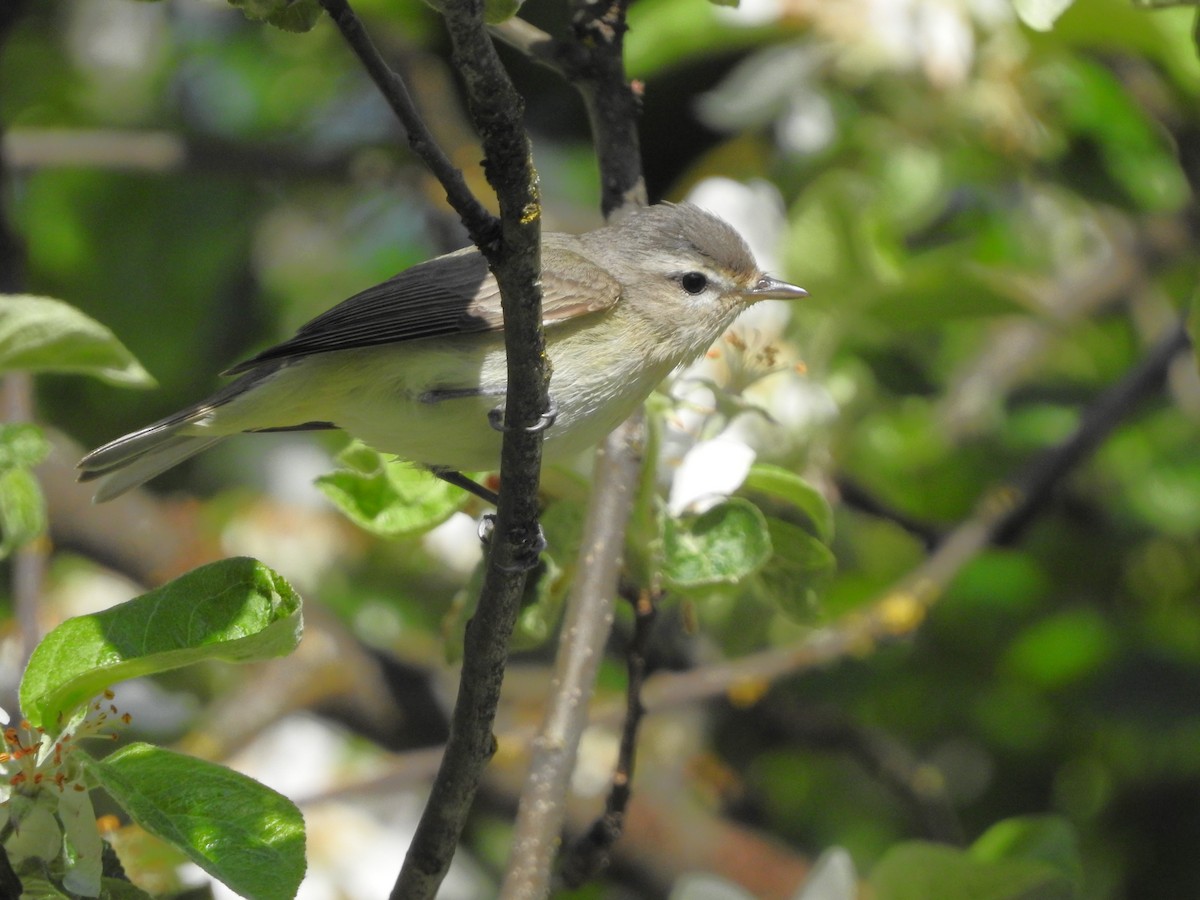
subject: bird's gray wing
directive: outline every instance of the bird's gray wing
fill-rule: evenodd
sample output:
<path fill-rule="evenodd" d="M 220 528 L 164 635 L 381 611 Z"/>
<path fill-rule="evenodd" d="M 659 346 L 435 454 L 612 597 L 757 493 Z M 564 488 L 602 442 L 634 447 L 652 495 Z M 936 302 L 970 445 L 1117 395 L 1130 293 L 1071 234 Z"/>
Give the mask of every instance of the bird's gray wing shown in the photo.
<path fill-rule="evenodd" d="M 469 248 L 417 265 L 380 284 L 360 292 L 302 326 L 293 337 L 226 371 L 227 375 L 241 374 L 268 362 L 312 354 L 437 337 L 501 330 L 503 325 L 499 289 L 481 253 Z M 543 324 L 548 327 L 614 306 L 620 297 L 620 284 L 611 275 L 585 257 L 551 239 L 543 247 Z"/>

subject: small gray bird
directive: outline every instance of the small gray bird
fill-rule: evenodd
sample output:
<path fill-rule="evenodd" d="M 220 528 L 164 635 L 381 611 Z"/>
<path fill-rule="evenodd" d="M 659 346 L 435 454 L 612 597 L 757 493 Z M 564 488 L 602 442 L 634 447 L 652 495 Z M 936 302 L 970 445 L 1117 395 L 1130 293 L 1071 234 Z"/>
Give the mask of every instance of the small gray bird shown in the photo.
<path fill-rule="evenodd" d="M 79 464 L 82 481 L 99 480 L 95 501 L 112 499 L 231 435 L 249 432 L 340 428 L 378 450 L 427 467 L 446 480 L 472 489 L 459 472 L 492 469 L 498 464 L 501 436 L 488 422 L 507 391 L 500 292 L 483 256 L 472 247 L 426 261 L 350 298 L 303 326 L 294 337 L 227 371 L 240 377 L 206 400 L 88 453 Z M 631 413 L 673 369 L 698 357 L 721 335 L 739 313 L 757 300 L 802 298 L 806 291 L 761 272 L 742 237 L 723 220 L 690 204 L 662 204 L 637 210 L 619 222 L 580 235 L 544 234 L 542 250 L 543 320 L 552 373 L 549 389 L 556 417 L 545 435 L 544 455 L 549 459 L 569 457 L 595 444 Z"/>

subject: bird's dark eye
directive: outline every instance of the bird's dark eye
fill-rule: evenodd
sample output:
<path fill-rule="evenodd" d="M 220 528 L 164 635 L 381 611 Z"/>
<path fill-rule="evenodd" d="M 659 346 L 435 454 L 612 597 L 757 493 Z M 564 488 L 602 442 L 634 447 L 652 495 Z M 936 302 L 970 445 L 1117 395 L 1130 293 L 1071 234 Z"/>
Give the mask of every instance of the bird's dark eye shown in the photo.
<path fill-rule="evenodd" d="M 704 291 L 708 285 L 708 280 L 705 275 L 699 272 L 687 272 L 680 277 L 680 283 L 684 290 L 691 294 L 695 295 Z"/>

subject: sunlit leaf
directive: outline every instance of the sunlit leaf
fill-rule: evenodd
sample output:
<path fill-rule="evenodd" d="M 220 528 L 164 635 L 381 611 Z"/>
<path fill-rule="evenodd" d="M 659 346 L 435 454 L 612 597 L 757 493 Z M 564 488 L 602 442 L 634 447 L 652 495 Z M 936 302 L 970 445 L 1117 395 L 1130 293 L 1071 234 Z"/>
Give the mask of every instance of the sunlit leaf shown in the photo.
<path fill-rule="evenodd" d="M 811 524 L 817 537 L 826 544 L 832 540 L 834 527 L 832 510 L 824 494 L 795 473 L 776 466 L 757 464 L 751 468 L 743 484 L 743 489 L 782 500 L 804 515 Z"/>
<path fill-rule="evenodd" d="M 1076 900 L 1077 895 L 1070 881 L 1056 867 L 1040 862 L 1022 859 L 987 862 L 974 859 L 967 853 L 947 846 L 914 841 L 893 846 L 872 870 L 870 881 L 873 900 L 929 900 L 933 898 L 972 900 Z"/>
<path fill-rule="evenodd" d="M 142 743 L 128 745 L 99 761 L 89 761 L 88 770 L 113 799 L 143 828 L 181 850 L 199 866 L 239 894 L 261 900 L 289 900 L 294 897 L 306 870 L 304 823 L 299 809 L 288 799 L 244 775 L 215 764 Z"/>
<path fill-rule="evenodd" d="M 87 374 L 118 385 L 150 388 L 155 382 L 109 329 L 68 304 L 51 298 L 27 295 L 0 295 L 0 372 L 19 370 L 67 372 Z"/>
<path fill-rule="evenodd" d="M 769 26 L 732 28 L 718 14 L 722 11 L 714 4 L 694 3 L 689 0 L 648 0 L 631 5 L 629 14 L 630 30 L 625 42 L 627 67 L 631 75 L 642 78 L 693 57 L 701 57 L 715 50 L 727 52 L 761 43 L 775 33 Z"/>
<path fill-rule="evenodd" d="M 317 0 L 227 0 L 231 5 L 239 7 L 248 18 L 267 22 L 285 31 L 302 33 L 311 30 L 319 19 L 322 10 Z"/>
<path fill-rule="evenodd" d="M 739 498 L 732 498 L 697 516 L 665 517 L 663 539 L 664 561 L 663 574 L 669 584 L 678 589 L 685 590 L 735 584 L 760 569 L 771 556 L 771 542 L 766 520 L 762 513 L 754 504 Z"/>
<path fill-rule="evenodd" d="M 975 859 L 993 862 L 1011 859 L 1021 859 L 1039 861 L 1055 866 L 1080 891 L 1084 883 L 1084 873 L 1079 851 L 1078 836 L 1069 822 L 1060 816 L 1044 815 L 1007 818 L 994 824 L 971 845 L 970 853 Z"/>
<path fill-rule="evenodd" d="M 408 463 L 384 456 L 356 441 L 340 454 L 338 460 L 347 468 L 319 477 L 316 482 L 319 489 L 354 523 L 377 536 L 392 538 L 422 534 L 442 523 L 465 504 L 468 498 L 467 493 Z"/>
<path fill-rule="evenodd" d="M 117 681 L 165 671 L 204 660 L 244 662 L 285 655 L 297 646 L 302 625 L 300 598 L 280 575 L 253 559 L 233 558 L 200 567 L 155 590 L 100 613 L 70 618 L 51 631 L 34 650 L 20 685 L 21 706 L 30 722 L 53 730 L 63 715 Z"/>

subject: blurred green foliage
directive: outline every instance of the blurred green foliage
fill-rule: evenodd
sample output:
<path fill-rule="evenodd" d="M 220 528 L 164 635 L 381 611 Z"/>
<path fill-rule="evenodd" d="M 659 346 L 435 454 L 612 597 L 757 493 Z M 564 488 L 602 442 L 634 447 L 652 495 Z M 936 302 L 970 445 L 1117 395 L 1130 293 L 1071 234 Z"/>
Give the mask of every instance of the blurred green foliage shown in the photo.
<path fill-rule="evenodd" d="M 660 638 L 662 663 L 682 666 L 786 644 L 857 613 L 926 557 L 927 542 L 970 517 L 981 498 L 1069 436 L 1095 398 L 1126 375 L 1185 312 L 1198 280 L 1195 187 L 1200 181 L 1200 73 L 1190 8 L 1146 10 L 1120 0 L 1077 1 L 1046 33 L 1028 30 L 1005 4 L 906 2 L 812 4 L 745 0 L 737 11 L 696 0 L 640 0 L 631 8 L 628 72 L 644 82 L 643 152 L 652 197 L 677 199 L 715 175 L 768 186 L 758 217 L 779 214 L 776 272 L 811 291 L 782 329 L 761 328 L 785 364 L 764 375 L 736 345 L 721 350 L 743 367 L 736 402 L 719 396 L 697 434 L 735 422 L 755 434 L 756 468 L 738 497 L 703 513 L 669 517 L 652 493 L 673 475 L 666 461 L 648 474 L 629 556 L 639 582 L 663 576 L 669 611 L 703 629 Z M 842 844 L 863 873 L 977 863 L 1019 869 L 1032 885 L 1098 899 L 1200 896 L 1200 614 L 1200 382 L 1194 357 L 1177 359 L 1164 385 L 1128 410 L 1100 449 L 1054 485 L 1024 532 L 967 562 L 912 641 L 781 682 L 750 708 L 719 707 L 707 735 L 737 785 L 725 810 L 811 854 Z M 304 34 L 281 34 L 218 4 L 58 0 L 33 4 L 0 55 L 0 118 L 8 132 L 12 214 L 29 247 L 29 291 L 65 299 L 111 328 L 163 387 L 146 395 L 55 374 L 39 379 L 40 416 L 90 447 L 194 400 L 218 383 L 216 373 L 354 291 L 464 240 L 361 71 L 326 22 Z M 424 542 L 375 543 L 314 569 L 320 596 L 370 644 L 400 655 L 452 643 L 465 614 L 452 603 L 473 569 Z M 550 227 L 575 231 L 596 223 L 596 173 L 578 100 L 548 73 L 505 51 L 527 105 Z M 420 2 L 358 4 L 377 42 L 415 84 L 419 103 L 475 187 L 482 183 L 435 13 Z M 920 805 L 849 752 L 824 749 L 807 720 L 833 716 L 852 733 L 881 732 L 937 771 L 966 846 L 986 835 L 991 856 L 903 842 L 935 837 Z M 215 485 L 254 484 L 247 456 L 272 443 L 250 438 L 167 476 L 157 486 L 211 494 Z M 530 600 L 520 646 L 535 650 L 553 633 L 574 559 L 558 552 Z M 1037 863 L 1036 836 L 998 838 L 988 830 L 1015 817 L 1048 814 L 1053 847 L 1061 825 L 1077 836 L 1080 875 L 1056 858 Z M 550 551 L 577 531 L 581 487 L 574 476 L 548 474 Z M 46 136 L 83 135 L 70 164 L 20 148 Z M 563 4 L 529 0 L 520 14 L 553 31 L 566 22 Z M 100 156 L 97 128 L 133 139 L 116 163 Z M 709 540 L 707 571 L 671 554 Z M 147 143 L 147 132 L 168 138 L 165 158 Z M 754 545 L 730 558 L 726 538 Z"/>

